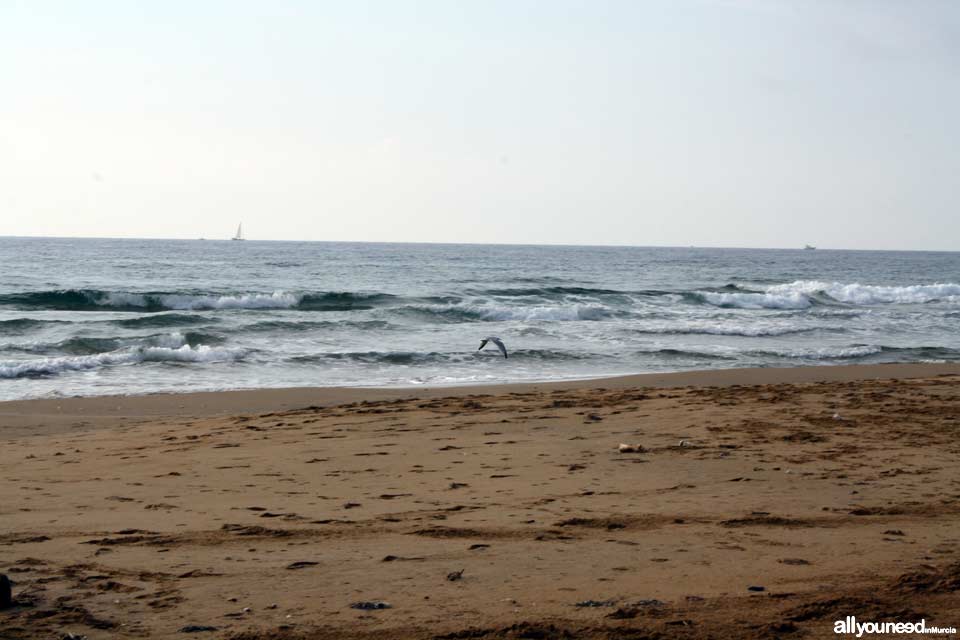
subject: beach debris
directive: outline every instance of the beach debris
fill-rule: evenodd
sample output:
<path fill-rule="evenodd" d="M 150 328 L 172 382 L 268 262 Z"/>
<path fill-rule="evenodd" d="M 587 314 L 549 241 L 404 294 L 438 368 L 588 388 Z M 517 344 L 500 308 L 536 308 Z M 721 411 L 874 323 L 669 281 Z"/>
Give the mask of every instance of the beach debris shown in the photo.
<path fill-rule="evenodd" d="M 585 416 L 584 422 L 598 422 L 603 420 L 603 417 L 596 413 L 590 413 Z"/>
<path fill-rule="evenodd" d="M 618 447 L 618 453 L 641 453 L 645 451 L 645 448 L 640 444 L 632 444 L 620 443 Z"/>
<path fill-rule="evenodd" d="M 832 417 L 833 420 L 838 421 L 842 421 L 845 419 L 838 413 L 834 413 Z"/>
<path fill-rule="evenodd" d="M 320 563 L 313 561 L 297 561 L 288 565 L 285 569 L 291 570 L 295 570 L 318 565 Z"/>
<path fill-rule="evenodd" d="M 787 565 L 800 566 L 809 565 L 812 563 L 804 559 L 798 558 L 785 558 L 778 561 L 779 563 Z"/>
<path fill-rule="evenodd" d="M 446 579 L 452 582 L 461 580 L 463 576 L 465 569 L 461 569 L 461 570 L 453 572 L 447 574 Z"/>
<path fill-rule="evenodd" d="M 902 530 L 896 529 L 888 529 L 890 530 L 886 530 L 882 533 L 885 535 L 904 536 L 905 534 Z"/>
<path fill-rule="evenodd" d="M 213 632 L 218 630 L 218 628 L 213 626 L 203 625 L 188 625 L 179 629 L 180 634 L 181 633 Z"/>
<path fill-rule="evenodd" d="M 0 574 L 0 610 L 7 608 L 12 606 L 12 589 L 10 579 L 4 574 Z"/>
<path fill-rule="evenodd" d="M 343 508 L 346 509 L 350 509 L 359 507 L 362 505 L 359 503 L 351 502 L 347 502 L 343 504 Z"/>
<path fill-rule="evenodd" d="M 373 610 L 388 609 L 392 607 L 389 603 L 382 601 L 360 601 L 349 604 L 350 608 L 361 610 Z"/>
<path fill-rule="evenodd" d="M 753 592 L 763 592 L 766 590 L 764 586 L 749 586 L 748 585 L 747 590 Z"/>
<path fill-rule="evenodd" d="M 470 550 L 477 550 L 489 548 L 491 546 L 490 544 L 482 543 L 475 543 L 477 544 L 473 544 L 467 549 Z"/>
<path fill-rule="evenodd" d="M 582 608 L 591 607 L 611 607 L 615 606 L 615 601 L 611 600 L 598 601 L 590 599 L 592 600 L 586 600 L 575 603 L 574 606 Z"/>
<path fill-rule="evenodd" d="M 267 609 L 274 610 L 278 608 L 278 604 L 276 603 L 272 603 L 266 607 Z"/>
<path fill-rule="evenodd" d="M 457 489 L 469 486 L 467 483 L 455 482 L 451 482 L 449 486 L 450 489 Z"/>
<path fill-rule="evenodd" d="M 636 607 L 652 607 L 663 606 L 665 602 L 655 599 L 640 599 L 630 604 Z"/>
<path fill-rule="evenodd" d="M 65 632 L 58 636 L 58 640 L 87 640 L 87 636 L 80 634 L 76 634 L 69 632 Z"/>
<path fill-rule="evenodd" d="M 691 444 L 688 440 L 682 439 L 681 439 L 678 444 L 677 446 L 681 448 L 683 448 L 691 446 Z"/>

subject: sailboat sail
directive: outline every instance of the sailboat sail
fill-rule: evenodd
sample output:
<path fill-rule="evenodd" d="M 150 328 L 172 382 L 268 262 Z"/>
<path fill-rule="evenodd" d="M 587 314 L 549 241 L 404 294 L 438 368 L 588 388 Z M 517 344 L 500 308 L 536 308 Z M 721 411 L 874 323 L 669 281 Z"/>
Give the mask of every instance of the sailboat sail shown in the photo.
<path fill-rule="evenodd" d="M 241 222 L 238 226 L 237 231 L 234 237 L 232 237 L 232 240 L 238 241 L 245 240 L 242 236 L 242 224 Z"/>

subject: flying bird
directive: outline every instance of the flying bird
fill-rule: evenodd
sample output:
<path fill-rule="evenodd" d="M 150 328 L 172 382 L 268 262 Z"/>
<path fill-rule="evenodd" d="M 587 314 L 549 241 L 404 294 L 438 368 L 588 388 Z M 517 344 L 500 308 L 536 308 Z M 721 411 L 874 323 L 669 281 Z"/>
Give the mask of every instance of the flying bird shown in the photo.
<path fill-rule="evenodd" d="M 502 353 L 505 359 L 508 355 L 507 350 L 504 344 L 500 338 L 493 336 L 489 336 L 481 341 L 480 348 L 479 346 L 478 351 L 483 349 L 487 344 L 489 342 L 493 342 L 499 349 Z"/>

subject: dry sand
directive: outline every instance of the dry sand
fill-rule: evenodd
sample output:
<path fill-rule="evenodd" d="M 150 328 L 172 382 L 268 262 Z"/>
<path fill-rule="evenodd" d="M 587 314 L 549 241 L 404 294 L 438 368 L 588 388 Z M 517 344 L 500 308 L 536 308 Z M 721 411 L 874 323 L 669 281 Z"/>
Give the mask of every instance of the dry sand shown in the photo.
<path fill-rule="evenodd" d="M 833 637 L 833 622 L 843 617 L 960 626 L 960 367 L 948 365 L 884 365 L 686 373 L 549 384 L 447 389 L 296 389 L 185 395 L 24 401 L 0 404 L 0 572 L 12 578 L 15 606 L 0 613 L 0 639 L 57 638 L 68 632 L 94 638 L 718 638 Z M 357 602 L 389 602 L 384 610 L 354 610 Z M 618 453 L 620 443 L 643 445 L 640 453 Z"/>

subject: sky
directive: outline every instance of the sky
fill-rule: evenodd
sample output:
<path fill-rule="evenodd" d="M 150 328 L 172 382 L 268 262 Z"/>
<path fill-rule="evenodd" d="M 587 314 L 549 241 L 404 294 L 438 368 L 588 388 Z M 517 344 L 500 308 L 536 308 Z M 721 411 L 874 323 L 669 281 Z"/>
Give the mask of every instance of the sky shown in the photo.
<path fill-rule="evenodd" d="M 245 1 L 3 0 L 0 4 L 0 235 L 190 238 L 227 238 L 242 220 L 248 239 L 773 247 L 960 250 L 957 188 L 960 166 L 960 3 L 950 1 L 600 0 Z"/>

